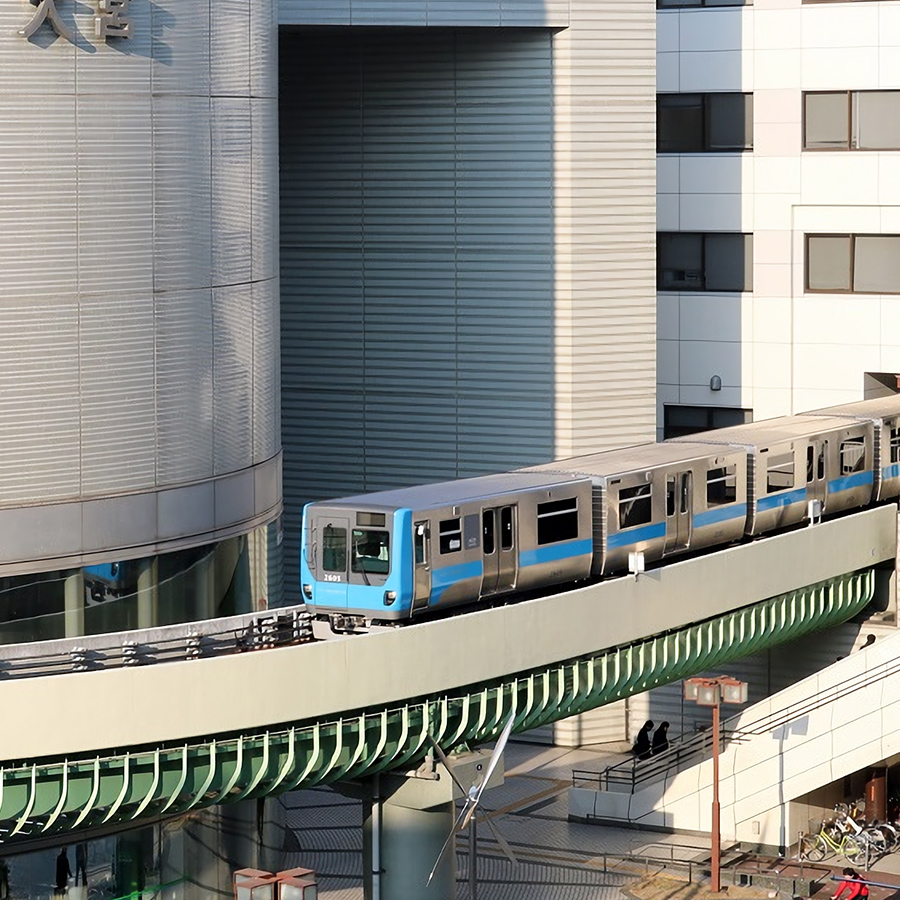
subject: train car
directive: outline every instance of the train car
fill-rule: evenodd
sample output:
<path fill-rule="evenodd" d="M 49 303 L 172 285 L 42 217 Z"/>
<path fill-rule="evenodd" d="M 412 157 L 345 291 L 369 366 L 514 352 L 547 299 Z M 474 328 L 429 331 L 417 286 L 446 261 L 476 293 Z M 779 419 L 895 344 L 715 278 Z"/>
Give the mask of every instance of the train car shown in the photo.
<path fill-rule="evenodd" d="M 724 428 L 667 442 L 695 441 L 711 445 L 741 447 L 747 453 L 748 479 L 748 508 L 746 535 L 756 535 L 801 523 L 813 518 L 867 505 L 873 500 L 875 456 L 874 451 L 874 429 L 871 421 L 836 417 L 792 416 Z"/>
<path fill-rule="evenodd" d="M 373 624 L 408 620 L 425 611 L 433 611 L 495 595 L 584 579 L 590 576 L 592 557 L 591 480 L 574 475 L 515 472 L 374 493 L 309 504 L 304 508 L 301 545 L 301 587 L 308 606 L 319 620 L 328 620 L 335 632 L 363 631 Z"/>
<path fill-rule="evenodd" d="M 86 588 L 93 604 L 97 604 L 122 596 L 130 591 L 129 580 L 131 576 L 131 564 L 124 562 L 115 562 L 103 564 L 85 566 L 83 570 Z"/>
<path fill-rule="evenodd" d="M 531 467 L 524 471 L 547 473 L 570 473 L 591 479 L 593 487 L 594 533 L 594 555 L 592 574 L 596 576 L 628 570 L 630 553 L 642 553 L 645 563 L 688 551 L 739 540 L 744 535 L 747 512 L 747 459 L 742 448 L 712 449 L 703 443 L 688 443 L 645 444 Z"/>
<path fill-rule="evenodd" d="M 872 422 L 874 431 L 874 445 L 875 455 L 873 500 L 877 502 L 900 497 L 900 394 L 844 404 L 829 408 L 810 411 L 801 415 L 807 416 L 848 418 Z"/>

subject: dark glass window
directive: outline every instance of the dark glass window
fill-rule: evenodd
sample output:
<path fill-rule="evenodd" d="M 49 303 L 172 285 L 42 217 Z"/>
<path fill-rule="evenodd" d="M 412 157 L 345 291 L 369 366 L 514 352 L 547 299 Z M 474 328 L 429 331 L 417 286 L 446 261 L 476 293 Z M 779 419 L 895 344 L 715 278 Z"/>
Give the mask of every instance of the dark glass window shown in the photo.
<path fill-rule="evenodd" d="M 733 6 L 752 5 L 753 0 L 657 0 L 657 9 L 716 7 Z"/>
<path fill-rule="evenodd" d="M 513 507 L 502 507 L 500 514 L 501 549 L 507 551 L 513 549 L 514 540 L 513 517 Z"/>
<path fill-rule="evenodd" d="M 753 110 L 752 93 L 677 93 L 657 95 L 657 152 L 664 153 L 734 152 L 753 149 Z"/>
<path fill-rule="evenodd" d="M 707 508 L 736 502 L 736 467 L 732 465 L 707 470 Z"/>
<path fill-rule="evenodd" d="M 390 569 L 389 532 L 381 530 L 373 530 L 353 529 L 352 534 L 352 545 L 353 551 L 351 568 L 353 572 L 377 574 L 388 574 Z"/>
<path fill-rule="evenodd" d="M 900 235 L 819 235 L 811 234 L 806 236 L 806 288 L 808 292 L 900 294 Z"/>
<path fill-rule="evenodd" d="M 494 510 L 488 510 L 482 512 L 482 543 L 484 555 L 490 555 L 494 553 L 495 547 L 495 535 Z"/>
<path fill-rule="evenodd" d="M 752 411 L 738 408 L 668 405 L 664 406 L 664 439 L 681 437 L 699 432 L 748 423 L 753 420 Z"/>
<path fill-rule="evenodd" d="M 462 538 L 461 521 L 458 517 L 453 519 L 439 522 L 439 548 L 441 554 L 444 554 L 461 551 L 462 547 Z"/>
<path fill-rule="evenodd" d="M 537 541 L 539 545 L 564 541 L 578 538 L 578 523 L 577 498 L 569 498 L 564 500 L 550 501 L 537 505 Z"/>
<path fill-rule="evenodd" d="M 657 236 L 657 288 L 662 291 L 749 291 L 753 289 L 752 277 L 753 234 L 730 233 L 660 232 Z"/>
<path fill-rule="evenodd" d="M 890 462 L 895 463 L 900 462 L 900 425 L 890 426 Z"/>
<path fill-rule="evenodd" d="M 426 564 L 427 560 L 426 541 L 428 529 L 427 523 L 423 522 L 419 522 L 415 524 L 414 537 L 414 542 L 415 564 L 418 566 Z"/>
<path fill-rule="evenodd" d="M 894 90 L 871 91 L 808 92 L 804 94 L 804 109 L 803 148 L 809 150 L 900 150 L 900 91 Z"/>
<path fill-rule="evenodd" d="M 347 532 L 345 528 L 326 525 L 323 529 L 323 551 L 322 558 L 324 570 L 328 572 L 345 572 L 347 567 Z"/>
<path fill-rule="evenodd" d="M 623 529 L 649 523 L 652 519 L 652 485 L 648 483 L 627 488 L 620 488 L 618 508 L 619 516 L 619 528 Z"/>
<path fill-rule="evenodd" d="M 841 442 L 840 448 L 841 470 L 842 475 L 846 475 L 865 470 L 865 450 L 864 439 L 861 437 L 855 437 Z"/>
<path fill-rule="evenodd" d="M 767 493 L 773 493 L 794 487 L 794 459 L 792 451 L 787 453 L 770 455 L 767 460 Z"/>

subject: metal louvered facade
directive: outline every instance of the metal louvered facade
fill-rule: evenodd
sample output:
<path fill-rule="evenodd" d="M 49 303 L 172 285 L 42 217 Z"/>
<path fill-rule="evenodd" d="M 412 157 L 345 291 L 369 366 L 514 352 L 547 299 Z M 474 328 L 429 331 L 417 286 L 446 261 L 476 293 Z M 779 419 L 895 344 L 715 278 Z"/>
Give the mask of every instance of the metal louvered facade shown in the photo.
<path fill-rule="evenodd" d="M 469 476 L 652 439 L 655 432 L 655 234 L 654 7 L 644 3 L 356 2 L 281 1 L 280 89 L 282 372 L 288 548 L 296 548 L 301 505 L 306 501 L 408 484 Z M 288 595 L 297 598 L 296 553 L 288 552 Z"/>
<path fill-rule="evenodd" d="M 277 226 L 277 14 L 274 0 L 247 3 L 206 0 L 135 0 L 127 8 L 131 37 L 97 37 L 98 4 L 56 3 L 58 17 L 74 43 L 47 18 L 28 39 L 19 33 L 39 11 L 29 4 L 6 4 L 0 12 L 0 121 L 0 200 L 4 224 L 0 238 L 0 561 L 4 573 L 29 560 L 51 568 L 94 554 L 140 553 L 209 541 L 273 520 L 280 510 L 280 433 Z"/>

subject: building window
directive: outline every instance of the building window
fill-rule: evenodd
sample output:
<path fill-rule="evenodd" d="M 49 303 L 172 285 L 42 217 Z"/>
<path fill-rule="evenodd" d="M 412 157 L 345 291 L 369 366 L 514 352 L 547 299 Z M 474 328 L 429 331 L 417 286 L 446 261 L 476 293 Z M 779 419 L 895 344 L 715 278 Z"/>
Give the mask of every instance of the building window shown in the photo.
<path fill-rule="evenodd" d="M 874 91 L 813 92 L 804 94 L 803 148 L 809 150 L 900 150 L 900 90 Z"/>
<path fill-rule="evenodd" d="M 900 235 L 846 235 L 806 235 L 806 290 L 810 292 L 900 294 Z"/>
<path fill-rule="evenodd" d="M 664 406 L 664 438 L 669 439 L 681 437 L 700 432 L 752 422 L 752 411 L 738 408 L 668 405 Z"/>
<path fill-rule="evenodd" d="M 657 152 L 664 153 L 728 152 L 750 150 L 753 145 L 753 110 L 752 93 L 678 93 L 657 95 Z"/>
<path fill-rule="evenodd" d="M 708 7 L 713 8 L 727 6 L 735 6 L 752 5 L 753 0 L 657 0 L 657 9 L 688 8 Z"/>
<path fill-rule="evenodd" d="M 658 289 L 664 291 L 670 290 L 687 291 L 752 291 L 752 262 L 753 238 L 752 234 L 668 232 L 658 234 Z"/>

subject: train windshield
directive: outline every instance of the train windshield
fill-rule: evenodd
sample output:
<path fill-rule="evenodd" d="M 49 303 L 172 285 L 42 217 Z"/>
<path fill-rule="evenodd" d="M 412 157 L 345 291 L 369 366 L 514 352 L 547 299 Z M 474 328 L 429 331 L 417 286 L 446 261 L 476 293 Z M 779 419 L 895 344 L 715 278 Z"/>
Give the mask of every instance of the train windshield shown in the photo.
<path fill-rule="evenodd" d="M 352 532 L 352 571 L 361 573 L 382 574 L 388 574 L 390 569 L 390 539 L 389 532 L 385 530 L 372 530 L 355 528 Z"/>

